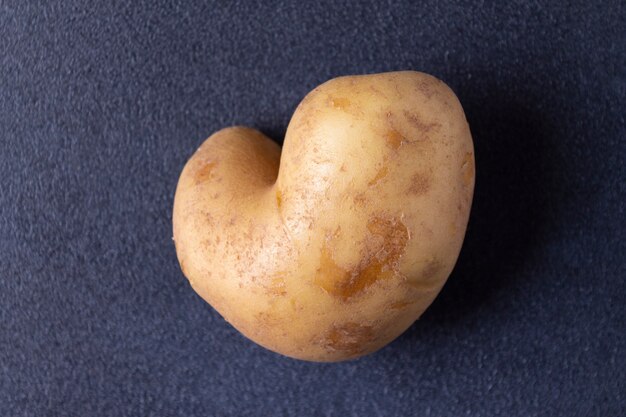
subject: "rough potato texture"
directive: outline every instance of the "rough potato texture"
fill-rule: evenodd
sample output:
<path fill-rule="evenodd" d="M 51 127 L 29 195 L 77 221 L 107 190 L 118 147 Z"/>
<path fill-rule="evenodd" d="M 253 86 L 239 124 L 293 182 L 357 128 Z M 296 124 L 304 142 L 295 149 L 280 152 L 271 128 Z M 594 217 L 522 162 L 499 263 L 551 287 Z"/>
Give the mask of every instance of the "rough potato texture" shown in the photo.
<path fill-rule="evenodd" d="M 309 93 L 297 108 L 288 128 L 282 153 L 279 146 L 258 131 L 242 127 L 226 128 L 209 137 L 190 159 L 181 174 L 174 203 L 174 235 L 180 266 L 195 290 L 244 335 L 267 348 L 292 357 L 315 361 L 336 361 L 354 358 L 377 350 L 396 338 L 420 316 L 439 292 L 456 262 L 464 236 L 472 200 L 475 173 L 472 138 L 461 106 L 453 92 L 440 80 L 419 72 L 396 72 L 372 75 L 343 77 L 330 80 Z"/>

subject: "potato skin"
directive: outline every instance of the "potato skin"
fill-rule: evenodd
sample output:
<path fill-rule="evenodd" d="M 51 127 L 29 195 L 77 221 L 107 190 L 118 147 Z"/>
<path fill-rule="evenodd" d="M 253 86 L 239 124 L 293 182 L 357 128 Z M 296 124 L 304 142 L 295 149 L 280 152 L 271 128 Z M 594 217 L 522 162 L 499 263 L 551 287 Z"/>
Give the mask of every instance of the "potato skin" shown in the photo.
<path fill-rule="evenodd" d="M 295 358 L 313 361 L 342 361 L 377 351 L 405 331 L 433 301 L 451 272 L 461 249 L 470 210 L 475 179 L 473 143 L 463 110 L 455 95 L 443 82 L 427 74 L 408 71 L 336 78 L 317 87 L 302 100 L 289 123 L 282 153 L 279 146 L 256 130 L 240 127 L 226 128 L 209 137 L 189 160 L 180 177 L 175 198 L 173 220 L 175 245 L 181 268 L 194 290 L 244 335 L 268 349 Z"/>

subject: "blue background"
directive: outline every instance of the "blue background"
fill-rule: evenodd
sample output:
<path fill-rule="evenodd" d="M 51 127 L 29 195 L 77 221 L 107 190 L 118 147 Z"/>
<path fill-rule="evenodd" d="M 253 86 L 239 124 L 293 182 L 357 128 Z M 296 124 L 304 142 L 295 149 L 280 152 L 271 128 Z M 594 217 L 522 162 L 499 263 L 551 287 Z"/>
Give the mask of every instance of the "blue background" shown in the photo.
<path fill-rule="evenodd" d="M 0 0 L 0 416 L 313 416 L 626 416 L 625 160 L 626 12 L 623 2 L 448 1 L 400 2 L 264 2 L 138 1 L 47 2 Z M 401 69 L 421 70 L 440 77 L 456 91 L 466 111 L 476 147 L 477 185 L 467 238 L 455 271 L 431 308 L 404 335 L 376 354 L 345 364 L 318 364 L 295 361 L 267 351 L 244 339 L 194 293 L 179 270 L 171 237 L 171 210 L 177 178 L 187 158 L 214 130 L 237 123 L 258 128 L 280 142 L 295 106 L 310 89 L 334 76 Z"/>

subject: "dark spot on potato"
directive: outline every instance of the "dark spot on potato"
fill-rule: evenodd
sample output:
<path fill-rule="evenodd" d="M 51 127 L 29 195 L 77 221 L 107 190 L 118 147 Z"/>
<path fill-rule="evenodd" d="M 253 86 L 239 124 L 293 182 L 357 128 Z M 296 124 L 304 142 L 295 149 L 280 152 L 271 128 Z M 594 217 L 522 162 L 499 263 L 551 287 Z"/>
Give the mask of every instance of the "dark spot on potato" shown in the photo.
<path fill-rule="evenodd" d="M 394 218 L 374 217 L 367 224 L 368 234 L 360 262 L 355 266 L 349 269 L 339 266 L 333 258 L 330 248 L 332 237 L 328 236 L 322 247 L 319 267 L 314 278 L 314 282 L 328 293 L 345 301 L 358 294 L 380 279 L 387 279 L 393 277 L 398 271 L 398 261 L 404 253 L 406 245 L 409 239 L 409 231 L 402 222 Z"/>
<path fill-rule="evenodd" d="M 418 195 L 422 195 L 426 193 L 430 188 L 430 177 L 424 175 L 419 173 L 415 173 L 411 178 L 411 184 L 408 190 L 410 194 Z"/>
<path fill-rule="evenodd" d="M 375 335 L 372 326 L 364 325 L 352 322 L 350 322 L 340 325 L 333 325 L 330 329 L 318 343 L 328 352 L 339 352 L 347 354 L 351 356 L 356 356 L 365 352 L 368 344 L 375 340 Z"/>

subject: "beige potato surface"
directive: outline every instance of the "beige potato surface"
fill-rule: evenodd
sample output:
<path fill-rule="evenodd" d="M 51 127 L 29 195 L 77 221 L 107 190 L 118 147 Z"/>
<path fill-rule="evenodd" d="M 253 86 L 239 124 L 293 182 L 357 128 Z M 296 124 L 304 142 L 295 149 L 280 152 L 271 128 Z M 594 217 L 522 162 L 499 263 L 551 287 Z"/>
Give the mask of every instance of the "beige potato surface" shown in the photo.
<path fill-rule="evenodd" d="M 312 90 L 298 106 L 288 127 L 282 151 L 277 144 L 256 130 L 238 126 L 224 129 L 210 136 L 187 162 L 180 177 L 175 197 L 173 217 L 174 237 L 180 267 L 195 291 L 241 333 L 264 347 L 287 356 L 312 361 L 337 361 L 355 358 L 376 351 L 404 332 L 429 306 L 451 273 L 462 245 L 472 201 L 475 174 L 473 143 L 463 110 L 454 93 L 441 81 L 427 74 L 409 71 L 335 78 Z"/>

